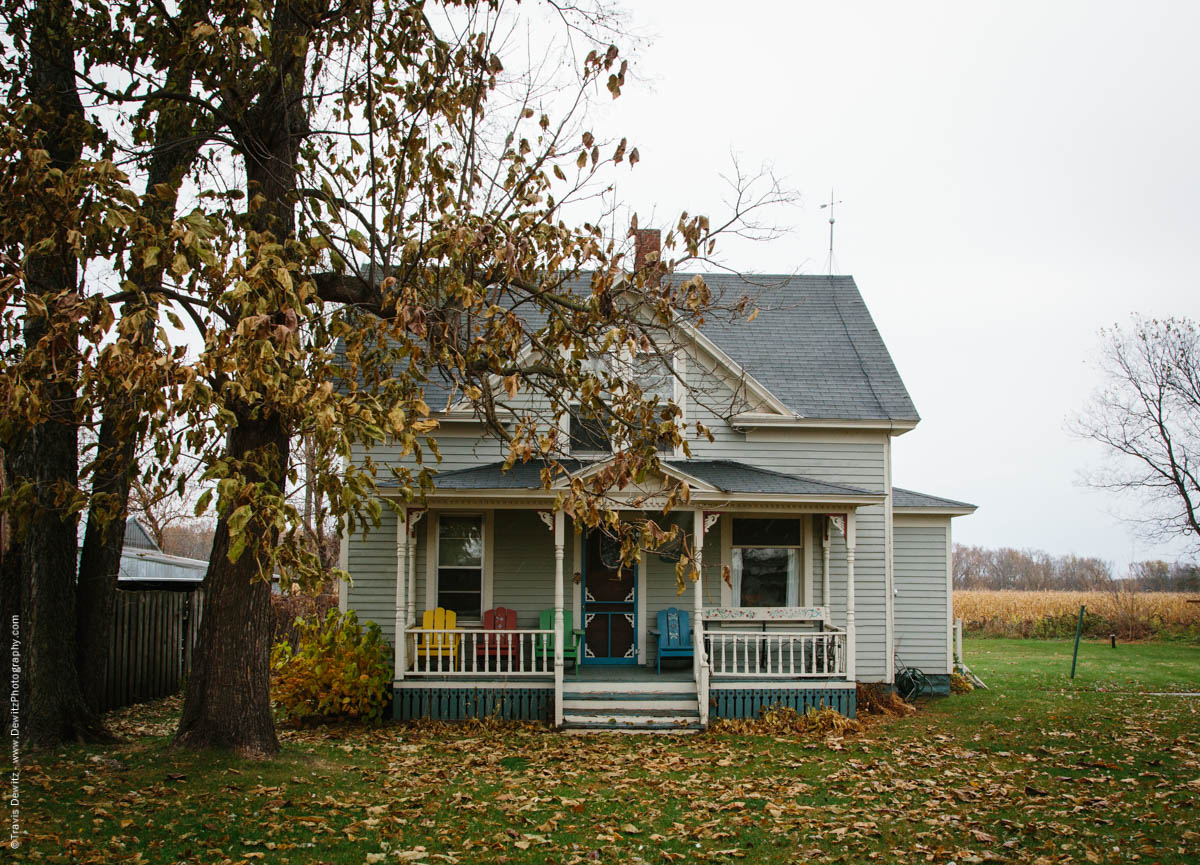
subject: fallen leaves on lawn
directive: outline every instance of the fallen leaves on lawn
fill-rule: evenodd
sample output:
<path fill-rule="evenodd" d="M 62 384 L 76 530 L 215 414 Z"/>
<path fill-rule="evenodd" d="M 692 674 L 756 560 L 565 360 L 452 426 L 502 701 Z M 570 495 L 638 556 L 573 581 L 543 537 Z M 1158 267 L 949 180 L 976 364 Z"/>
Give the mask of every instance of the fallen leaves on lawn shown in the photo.
<path fill-rule="evenodd" d="M 25 768 L 23 792 L 30 858 L 67 862 L 196 862 L 528 863 L 796 861 L 955 863 L 1196 862 L 1200 838 L 1194 831 L 1200 776 L 1196 706 L 1134 697 L 1075 714 L 1050 701 L 1047 708 L 973 716 L 970 724 L 931 712 L 863 725 L 832 713 L 771 711 L 755 722 L 724 722 L 698 736 L 559 736 L 542 725 L 495 722 L 321 728 L 280 731 L 285 751 L 276 759 L 253 764 L 222 755 L 188 755 L 147 734 L 112 749 L 66 752 Z M 149 713 L 127 723 L 158 730 Z"/>
<path fill-rule="evenodd" d="M 800 713 L 789 707 L 774 706 L 763 711 L 758 719 L 720 720 L 713 721 L 711 728 L 713 733 L 746 735 L 795 735 L 804 737 L 833 736 L 837 737 L 859 732 L 861 728 L 857 721 L 829 708 L 813 709 Z"/>
<path fill-rule="evenodd" d="M 856 687 L 856 703 L 858 715 L 880 715 L 888 717 L 902 717 L 915 714 L 916 708 L 903 700 L 892 687 L 884 684 L 858 683 Z"/>

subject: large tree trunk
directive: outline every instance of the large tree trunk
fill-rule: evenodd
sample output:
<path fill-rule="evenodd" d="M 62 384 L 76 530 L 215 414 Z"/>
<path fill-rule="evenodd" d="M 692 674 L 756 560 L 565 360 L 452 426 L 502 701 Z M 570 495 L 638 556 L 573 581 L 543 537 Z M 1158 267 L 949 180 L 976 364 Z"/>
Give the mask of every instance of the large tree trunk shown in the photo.
<path fill-rule="evenodd" d="M 80 561 L 76 631 L 78 668 L 86 700 L 92 709 L 99 712 L 103 698 L 116 592 L 137 449 L 141 443 L 140 408 L 130 394 L 129 370 L 118 368 L 108 372 L 112 387 L 102 407 L 102 419 L 98 439 L 97 462 L 92 481 L 92 499 Z M 155 130 L 155 149 L 149 165 L 143 207 L 149 222 L 165 236 L 175 215 L 178 186 L 198 155 L 202 140 L 193 134 L 195 110 L 190 104 L 161 104 Z M 157 306 L 156 294 L 163 286 L 163 267 L 143 268 L 140 248 L 132 253 L 131 281 L 142 293 L 141 299 L 126 302 L 121 310 L 123 318 Z M 133 344 L 135 363 L 151 348 L 155 335 L 155 317 L 150 317 L 128 337 Z M 193 76 L 188 68 L 178 66 L 167 74 L 167 89 L 185 94 L 191 90 Z M 194 13 L 185 2 L 182 10 L 188 21 Z M 158 191 L 166 186 L 177 193 L 166 197 Z M 156 381 L 140 382 L 147 389 L 159 386 Z"/>
<path fill-rule="evenodd" d="M 92 711 L 101 712 L 105 689 L 108 653 L 128 508 L 130 478 L 133 471 L 137 440 L 128 422 L 131 411 L 128 400 L 114 396 L 105 404 L 97 448 L 99 464 L 93 475 L 90 506 L 80 560 L 77 590 L 76 643 L 77 667 L 85 699 Z"/>
<path fill-rule="evenodd" d="M 70 323 L 52 327 L 51 317 L 78 296 L 78 264 L 65 239 L 66 225 L 55 226 L 52 249 L 27 259 L 25 273 L 28 291 L 47 301 L 47 316 L 26 315 L 23 334 L 26 348 L 46 351 L 46 417 L 22 433 L 13 464 L 34 486 L 34 500 L 21 534 L 17 581 L 20 592 L 20 637 L 24 658 L 25 685 L 20 739 L 27 748 L 50 747 L 62 742 L 103 737 L 103 729 L 83 697 L 76 666 L 75 637 L 77 517 L 67 512 L 62 494 L 78 486 L 78 428 L 74 410 L 78 345 Z M 75 86 L 71 4 L 46 0 L 32 10 L 30 96 L 43 110 L 40 120 L 53 167 L 66 170 L 79 161 L 82 152 L 83 108 Z"/>
<path fill-rule="evenodd" d="M 11 517 L 6 513 L 0 516 L 0 634 L 6 647 L 15 639 L 20 639 L 19 629 L 20 625 L 23 574 L 25 570 L 22 559 L 23 548 Z M 10 446 L 0 455 L 3 459 L 3 487 L 7 486 L 9 479 L 25 474 L 27 470 L 19 464 L 25 449 L 14 449 Z M 10 700 L 4 700 L 4 730 L 12 730 L 14 709 L 19 726 L 20 710 L 24 691 L 17 695 L 18 702 L 15 707 Z M 12 634 L 12 625 L 17 624 L 18 634 Z"/>
<path fill-rule="evenodd" d="M 245 529 L 252 541 L 236 563 L 228 560 L 230 537 L 228 519 L 235 507 L 226 507 L 219 516 L 205 585 L 206 599 L 197 654 L 175 743 L 185 747 L 232 747 L 245 755 L 266 756 L 278 751 L 269 693 L 270 573 L 262 573 L 255 552 L 274 547 L 279 531 L 254 517 Z M 285 1 L 275 6 L 271 27 L 272 62 L 269 76 L 246 115 L 238 139 L 246 167 L 250 226 L 263 237 L 272 236 L 281 242 L 295 235 L 296 155 L 309 130 L 305 97 L 310 29 L 321 16 L 311 7 L 302 13 Z M 249 483 L 263 483 L 271 493 L 284 493 L 293 423 L 265 399 L 257 404 L 232 406 L 236 422 L 228 437 L 225 462 L 242 468 Z M 275 320 L 295 333 L 296 312 L 279 308 Z M 269 394 L 273 386 L 251 380 L 246 382 L 248 390 Z M 281 352 L 279 364 L 296 363 Z"/>
<path fill-rule="evenodd" d="M 230 536 L 228 521 L 223 517 L 218 521 L 210 562 L 204 585 L 205 600 L 197 650 L 175 744 L 193 748 L 232 748 L 244 756 L 259 757 L 272 755 L 279 749 L 270 703 L 269 660 L 271 573 L 262 573 L 254 549 L 261 544 L 273 544 L 276 532 L 253 518 L 244 530 L 262 541 L 252 543 L 235 564 L 228 559 Z M 236 428 L 231 431 L 226 452 L 229 458 L 271 467 L 270 477 L 252 477 L 248 480 L 282 486 L 282 467 L 287 465 L 290 436 L 278 414 L 258 420 L 245 410 L 239 414 Z"/>

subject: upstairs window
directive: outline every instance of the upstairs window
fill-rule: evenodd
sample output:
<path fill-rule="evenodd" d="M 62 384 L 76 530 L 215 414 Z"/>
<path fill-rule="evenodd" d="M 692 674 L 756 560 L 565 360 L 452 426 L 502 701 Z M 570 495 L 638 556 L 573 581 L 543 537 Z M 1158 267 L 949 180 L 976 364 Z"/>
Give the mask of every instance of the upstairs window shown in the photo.
<path fill-rule="evenodd" d="M 636 382 L 642 392 L 642 398 L 649 401 L 657 397 L 660 408 L 676 398 L 676 381 L 671 361 L 649 354 L 638 354 L 631 357 L 623 352 L 619 356 L 615 354 L 589 357 L 580 364 L 584 372 L 590 372 L 603 382 L 613 375 L 616 379 L 615 387 L 620 389 L 623 382 Z M 609 456 L 617 448 L 627 444 L 620 435 L 614 444 L 605 418 L 597 416 L 593 410 L 574 405 L 570 410 L 566 422 L 571 456 Z M 661 454 L 670 456 L 675 448 L 665 439 L 660 439 L 658 449 Z M 656 412 L 654 422 L 659 422 L 660 418 Z"/>
<path fill-rule="evenodd" d="M 590 455 L 610 455 L 614 449 L 605 422 L 579 407 L 572 407 L 569 417 L 569 430 L 570 450 L 571 456 Z"/>

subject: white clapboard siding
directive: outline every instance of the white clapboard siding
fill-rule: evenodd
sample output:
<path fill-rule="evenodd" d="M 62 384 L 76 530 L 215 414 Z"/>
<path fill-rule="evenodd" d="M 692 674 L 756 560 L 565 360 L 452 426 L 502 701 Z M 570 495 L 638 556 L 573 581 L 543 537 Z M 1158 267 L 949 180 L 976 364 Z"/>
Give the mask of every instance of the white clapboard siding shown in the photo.
<path fill-rule="evenodd" d="M 887 434 L 881 431 L 825 430 L 762 430 L 745 433 L 732 429 L 717 413 L 736 402 L 728 385 L 708 379 L 700 399 L 687 399 L 686 422 L 702 421 L 713 431 L 716 441 L 691 440 L 692 456 L 701 459 L 728 459 L 789 474 L 881 492 L 887 488 Z M 492 562 L 492 605 L 517 608 L 520 627 L 536 627 L 538 611 L 553 606 L 553 547 L 550 533 L 533 512 L 497 510 L 494 515 Z M 858 510 L 856 559 L 857 673 L 861 681 L 884 680 L 890 675 L 886 643 L 887 591 L 885 512 L 882 505 Z M 394 614 L 395 546 L 394 516 L 387 515 L 384 526 L 372 532 L 364 543 L 359 535 L 351 540 L 349 568 L 356 582 L 349 592 L 349 606 L 379 623 L 390 639 Z M 443 471 L 500 461 L 505 456 L 502 445 L 479 436 L 478 429 L 448 427 L 437 434 Z M 645 629 L 654 628 L 657 610 L 672 606 L 692 609 L 691 590 L 676 596 L 672 566 L 650 555 L 639 587 L 644 594 Z M 831 618 L 836 627 L 845 626 L 845 547 L 843 538 L 834 531 L 831 549 Z M 707 605 L 720 605 L 720 553 L 720 527 L 712 526 L 706 544 Z M 426 516 L 417 531 L 416 594 L 418 613 L 426 607 Z M 813 599 L 822 598 L 820 537 L 813 536 Z M 373 448 L 371 458 L 385 464 L 399 458 L 385 446 Z M 574 533 L 568 527 L 566 557 L 568 580 L 572 571 Z M 647 636 L 641 657 L 642 663 L 653 663 L 653 639 Z M 688 377 L 698 381 L 700 363 L 688 362 Z M 569 605 L 574 587 L 568 583 L 566 595 Z"/>
<path fill-rule="evenodd" d="M 945 516 L 918 516 L 896 515 L 894 528 L 895 620 L 896 653 L 906 665 L 920 669 L 925 673 L 944 674 L 948 671 L 947 605 L 950 601 L 947 588 L 948 527 L 950 518 Z"/>
<path fill-rule="evenodd" d="M 380 526 L 372 528 L 364 540 L 361 530 L 350 539 L 347 569 L 354 580 L 348 590 L 347 608 L 356 612 L 360 620 L 370 620 L 378 624 L 389 643 L 393 642 L 395 613 L 396 545 L 396 516 L 385 507 Z"/>

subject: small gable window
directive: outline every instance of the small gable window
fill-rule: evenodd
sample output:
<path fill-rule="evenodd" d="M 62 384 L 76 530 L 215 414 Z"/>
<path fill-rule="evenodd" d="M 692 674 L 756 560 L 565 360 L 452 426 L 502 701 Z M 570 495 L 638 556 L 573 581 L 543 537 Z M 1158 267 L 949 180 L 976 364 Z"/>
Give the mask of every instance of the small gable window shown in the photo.
<path fill-rule="evenodd" d="M 606 425 L 602 420 L 578 407 L 573 407 L 570 412 L 569 420 L 570 452 L 572 456 L 604 454 L 611 454 L 613 449 Z"/>
<path fill-rule="evenodd" d="M 677 397 L 674 361 L 647 353 L 630 354 L 621 352 L 588 357 L 581 362 L 581 371 L 594 376 L 607 386 L 615 379 L 615 388 L 619 391 L 626 389 L 623 383 L 637 383 L 643 399 L 650 401 L 657 398 L 660 408 Z M 615 442 L 610 434 L 606 418 L 594 409 L 575 405 L 570 408 L 565 421 L 569 438 L 570 455 L 578 457 L 603 457 L 628 444 L 623 435 L 618 434 Z M 658 443 L 659 453 L 671 455 L 675 447 L 663 436 Z M 659 412 L 655 412 L 655 423 L 659 421 Z"/>

